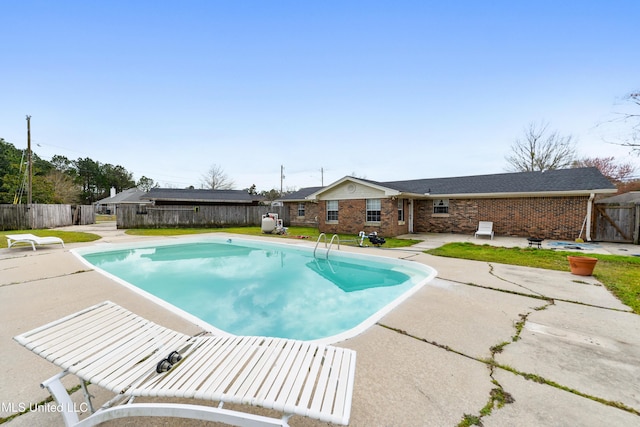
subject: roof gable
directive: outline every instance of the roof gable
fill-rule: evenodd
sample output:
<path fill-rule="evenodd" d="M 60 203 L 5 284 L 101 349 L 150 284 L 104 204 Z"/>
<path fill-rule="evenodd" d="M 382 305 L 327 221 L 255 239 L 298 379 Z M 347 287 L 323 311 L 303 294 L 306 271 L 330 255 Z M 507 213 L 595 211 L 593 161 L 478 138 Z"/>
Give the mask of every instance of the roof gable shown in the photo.
<path fill-rule="evenodd" d="M 328 198 L 346 199 L 374 197 L 396 196 L 400 194 L 398 190 L 377 182 L 369 180 L 357 178 L 350 176 L 346 176 L 341 179 L 308 195 L 306 199 L 313 198 L 319 198 L 323 199 Z"/>
<path fill-rule="evenodd" d="M 399 192 L 382 186 L 369 184 L 370 183 L 347 179 L 322 192 L 320 197 L 323 199 L 337 200 L 360 199 L 384 198 L 386 197 L 399 194 Z M 392 194 L 388 192 L 392 190 Z"/>

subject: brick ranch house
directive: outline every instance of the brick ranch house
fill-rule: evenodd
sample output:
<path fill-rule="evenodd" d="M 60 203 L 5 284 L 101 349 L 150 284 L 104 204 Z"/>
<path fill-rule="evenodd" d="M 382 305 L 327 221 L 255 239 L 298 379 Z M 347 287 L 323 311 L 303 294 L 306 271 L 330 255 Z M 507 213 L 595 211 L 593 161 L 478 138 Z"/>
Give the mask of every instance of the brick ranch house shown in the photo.
<path fill-rule="evenodd" d="M 595 168 L 575 168 L 569 169 L 443 178 L 382 182 L 347 176 L 327 186 L 306 188 L 285 196 L 280 200 L 289 208 L 290 226 L 317 226 L 320 232 L 347 234 L 377 231 L 380 235 L 390 237 L 410 233 L 428 232 L 474 234 L 479 221 L 493 221 L 495 235 L 530 237 L 549 239 L 575 239 L 582 233 L 582 237 L 590 240 L 593 221 L 593 201 L 599 198 L 616 192 L 615 186 Z"/>

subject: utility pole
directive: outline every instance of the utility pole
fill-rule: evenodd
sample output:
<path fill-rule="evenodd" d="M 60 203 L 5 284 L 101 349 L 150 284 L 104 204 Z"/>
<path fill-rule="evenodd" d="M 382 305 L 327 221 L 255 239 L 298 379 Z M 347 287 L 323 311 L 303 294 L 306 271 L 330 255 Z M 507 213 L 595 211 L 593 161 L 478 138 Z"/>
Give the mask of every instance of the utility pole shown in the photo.
<path fill-rule="evenodd" d="M 322 166 L 321 169 L 321 186 L 324 187 L 324 170 Z"/>
<path fill-rule="evenodd" d="M 28 197 L 27 202 L 29 205 L 32 204 L 32 156 L 31 145 L 30 126 L 30 122 L 31 116 L 26 114 L 27 126 L 27 141 L 28 163 Z"/>
<path fill-rule="evenodd" d="M 285 166 L 281 165 L 281 170 L 280 187 L 280 196 L 284 195 L 283 194 L 283 182 L 285 177 L 284 174 L 284 167 Z"/>

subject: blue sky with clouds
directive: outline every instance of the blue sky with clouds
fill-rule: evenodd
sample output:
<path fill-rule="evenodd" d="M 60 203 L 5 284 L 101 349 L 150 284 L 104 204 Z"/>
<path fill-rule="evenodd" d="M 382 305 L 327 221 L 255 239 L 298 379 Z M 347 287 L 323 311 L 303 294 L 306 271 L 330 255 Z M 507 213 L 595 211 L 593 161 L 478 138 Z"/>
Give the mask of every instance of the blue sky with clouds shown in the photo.
<path fill-rule="evenodd" d="M 623 101 L 625 95 L 640 88 L 640 62 L 637 18 L 640 14 L 638 0 L 496 1 L 231 1 L 0 1 L 1 32 L 0 51 L 0 137 L 20 148 L 26 148 L 26 114 L 31 115 L 32 140 L 36 154 L 48 159 L 55 154 L 122 165 L 138 179 L 144 175 L 167 187 L 200 186 L 202 176 L 216 163 L 242 189 L 255 183 L 260 191 L 280 187 L 280 165 L 285 166 L 285 189 L 326 184 L 351 174 L 379 181 L 499 173 L 507 168 L 505 157 L 528 123 L 547 121 L 554 130 L 575 136 L 580 157 L 611 156 L 640 165 L 640 160 L 623 148 L 608 143 L 630 132 L 630 124 L 608 122 L 634 106 Z"/>

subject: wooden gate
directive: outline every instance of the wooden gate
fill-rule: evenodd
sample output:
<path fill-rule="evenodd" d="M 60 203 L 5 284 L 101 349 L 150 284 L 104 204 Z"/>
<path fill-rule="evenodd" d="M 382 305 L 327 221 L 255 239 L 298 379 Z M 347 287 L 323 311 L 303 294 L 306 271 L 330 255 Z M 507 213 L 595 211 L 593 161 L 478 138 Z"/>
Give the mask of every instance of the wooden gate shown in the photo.
<path fill-rule="evenodd" d="M 638 244 L 638 236 L 640 227 L 639 223 L 640 217 L 640 205 L 619 205 L 595 204 L 596 211 L 595 230 L 595 240 L 600 241 Z"/>

